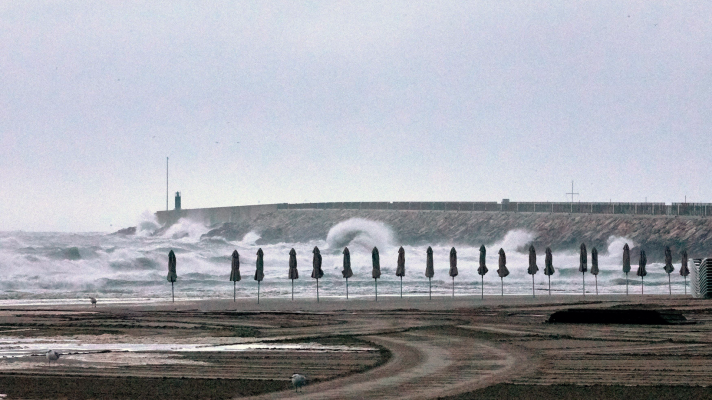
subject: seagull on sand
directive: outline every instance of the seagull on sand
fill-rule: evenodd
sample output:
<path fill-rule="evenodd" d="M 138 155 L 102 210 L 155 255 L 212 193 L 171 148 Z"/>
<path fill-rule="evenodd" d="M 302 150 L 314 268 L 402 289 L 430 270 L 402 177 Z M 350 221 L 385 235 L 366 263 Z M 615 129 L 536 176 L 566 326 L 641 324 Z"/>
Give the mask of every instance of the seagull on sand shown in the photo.
<path fill-rule="evenodd" d="M 90 297 L 91 304 L 95 307 L 96 307 L 97 301 L 98 300 L 94 297 Z"/>
<path fill-rule="evenodd" d="M 54 351 L 55 350 L 50 350 L 46 353 L 46 357 L 48 361 L 48 364 L 51 365 L 51 361 L 57 361 L 61 355 L 61 354 Z"/>
<path fill-rule="evenodd" d="M 295 389 L 296 392 L 298 392 L 300 388 L 306 385 L 306 377 L 303 375 L 295 373 L 294 375 L 293 373 L 291 380 Z"/>

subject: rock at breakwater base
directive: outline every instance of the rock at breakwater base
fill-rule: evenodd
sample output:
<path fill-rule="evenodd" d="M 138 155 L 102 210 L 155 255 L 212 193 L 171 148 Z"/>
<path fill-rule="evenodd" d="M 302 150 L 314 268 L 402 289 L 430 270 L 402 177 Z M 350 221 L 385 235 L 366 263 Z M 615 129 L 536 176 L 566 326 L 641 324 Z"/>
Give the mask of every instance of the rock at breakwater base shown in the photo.
<path fill-rule="evenodd" d="M 681 312 L 674 310 L 664 310 L 660 311 L 656 310 L 632 309 L 570 309 L 562 311 L 558 311 L 550 315 L 547 323 L 579 323 L 602 324 L 624 324 L 647 325 L 664 325 L 683 324 L 694 323 L 689 321 L 683 316 Z"/>
<path fill-rule="evenodd" d="M 119 235 L 135 235 L 137 230 L 137 227 L 126 227 L 128 228 L 121 229 L 115 232 L 114 234 Z"/>

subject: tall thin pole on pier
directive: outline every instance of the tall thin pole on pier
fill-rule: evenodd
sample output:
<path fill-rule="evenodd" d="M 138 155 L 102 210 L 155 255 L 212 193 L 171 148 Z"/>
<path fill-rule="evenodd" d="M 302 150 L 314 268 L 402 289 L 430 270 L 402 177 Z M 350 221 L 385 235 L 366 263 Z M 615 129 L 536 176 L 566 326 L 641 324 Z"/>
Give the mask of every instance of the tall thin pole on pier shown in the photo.
<path fill-rule="evenodd" d="M 570 193 L 566 193 L 567 195 L 571 195 L 571 213 L 573 213 L 573 209 L 574 195 L 579 195 L 579 193 L 575 193 L 574 190 L 574 182 L 572 179 L 572 188 Z"/>
<path fill-rule="evenodd" d="M 168 179 L 168 167 L 169 157 L 166 157 L 166 211 L 170 210 L 169 209 L 169 198 Z"/>

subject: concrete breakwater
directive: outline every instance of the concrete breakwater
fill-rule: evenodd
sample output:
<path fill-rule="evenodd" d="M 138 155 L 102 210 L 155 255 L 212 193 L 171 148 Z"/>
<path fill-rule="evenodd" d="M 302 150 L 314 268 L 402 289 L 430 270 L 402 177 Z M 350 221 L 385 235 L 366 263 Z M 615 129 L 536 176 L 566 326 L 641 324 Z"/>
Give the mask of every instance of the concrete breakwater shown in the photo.
<path fill-rule="evenodd" d="M 240 240 L 249 232 L 257 232 L 261 237 L 256 243 L 298 243 L 325 239 L 330 229 L 340 222 L 355 218 L 382 222 L 392 229 L 397 243 L 416 245 L 425 244 L 445 244 L 475 246 L 492 244 L 501 239 L 511 230 L 524 230 L 532 234 L 532 243 L 539 249 L 549 246 L 554 250 L 576 250 L 582 241 L 590 247 L 594 246 L 604 252 L 611 237 L 623 237 L 634 243 L 636 247 L 644 248 L 650 261 L 662 261 L 665 246 L 670 246 L 675 255 L 686 248 L 692 257 L 704 257 L 712 255 L 712 218 L 659 215 L 534 213 L 524 212 L 478 212 L 333 209 L 281 209 L 264 205 L 260 212 L 253 209 L 227 222 L 206 220 L 203 214 L 195 213 L 196 219 L 214 227 L 205 237 L 223 237 L 228 240 Z M 189 211 L 182 217 L 191 218 Z M 637 252 L 633 251 L 635 263 Z M 352 237 L 359 233 L 354 230 Z M 348 232 L 344 237 L 348 240 Z"/>
<path fill-rule="evenodd" d="M 253 217 L 262 213 L 281 210 L 376 210 L 399 211 L 445 211 L 468 212 L 528 212 L 550 214 L 591 214 L 624 215 L 693 216 L 712 217 L 712 203 L 677 203 L 667 204 L 663 203 L 597 202 L 514 202 L 504 199 L 501 203 L 493 202 L 336 202 L 291 204 L 287 203 L 192 209 L 180 209 L 180 198 L 176 197 L 176 210 L 158 211 L 155 216 L 162 225 L 174 223 L 180 218 L 185 218 L 211 225 L 224 222 L 235 222 Z"/>

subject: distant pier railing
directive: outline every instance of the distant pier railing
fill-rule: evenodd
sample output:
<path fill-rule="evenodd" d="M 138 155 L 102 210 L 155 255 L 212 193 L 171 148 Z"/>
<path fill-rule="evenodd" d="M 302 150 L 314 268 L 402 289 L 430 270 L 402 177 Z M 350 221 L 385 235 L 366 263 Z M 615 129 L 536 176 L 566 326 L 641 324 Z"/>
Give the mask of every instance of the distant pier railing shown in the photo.
<path fill-rule="evenodd" d="M 277 204 L 277 210 L 304 210 L 308 209 L 321 210 L 339 209 L 350 210 L 388 210 L 411 211 L 459 211 L 463 212 L 478 211 L 509 212 L 560 213 L 599 214 L 650 215 L 708 216 L 712 211 L 712 203 L 651 203 L 575 202 L 504 202 L 500 203 L 494 202 L 340 202 L 306 203 L 295 204 L 283 203 Z"/>

